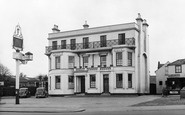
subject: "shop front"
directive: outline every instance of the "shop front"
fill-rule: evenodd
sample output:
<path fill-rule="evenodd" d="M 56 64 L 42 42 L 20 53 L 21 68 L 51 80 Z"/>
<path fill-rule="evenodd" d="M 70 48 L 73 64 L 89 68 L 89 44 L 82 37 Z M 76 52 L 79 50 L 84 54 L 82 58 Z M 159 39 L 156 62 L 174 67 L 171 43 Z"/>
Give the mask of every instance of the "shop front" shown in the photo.
<path fill-rule="evenodd" d="M 166 82 L 167 87 L 169 90 L 169 94 L 179 94 L 181 89 L 184 87 L 185 87 L 185 77 L 176 77 L 172 78 L 167 78 L 167 84 Z"/>

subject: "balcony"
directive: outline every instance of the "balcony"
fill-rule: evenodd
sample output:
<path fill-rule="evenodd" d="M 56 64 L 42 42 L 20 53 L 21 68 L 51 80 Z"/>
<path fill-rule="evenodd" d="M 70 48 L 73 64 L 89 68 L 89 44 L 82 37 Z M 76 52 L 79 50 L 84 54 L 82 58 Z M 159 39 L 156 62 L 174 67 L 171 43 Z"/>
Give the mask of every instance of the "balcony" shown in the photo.
<path fill-rule="evenodd" d="M 74 52 L 79 52 L 85 50 L 99 49 L 110 48 L 111 48 L 116 45 L 124 45 L 130 47 L 135 47 L 135 39 L 133 38 L 126 38 L 124 43 L 122 40 L 120 44 L 120 41 L 118 39 L 112 40 L 107 40 L 102 42 L 98 41 L 86 43 L 82 43 L 70 44 L 63 45 L 51 46 L 46 46 L 46 51 L 45 53 L 46 55 L 51 53 L 51 51 L 58 50 L 70 50 Z"/>

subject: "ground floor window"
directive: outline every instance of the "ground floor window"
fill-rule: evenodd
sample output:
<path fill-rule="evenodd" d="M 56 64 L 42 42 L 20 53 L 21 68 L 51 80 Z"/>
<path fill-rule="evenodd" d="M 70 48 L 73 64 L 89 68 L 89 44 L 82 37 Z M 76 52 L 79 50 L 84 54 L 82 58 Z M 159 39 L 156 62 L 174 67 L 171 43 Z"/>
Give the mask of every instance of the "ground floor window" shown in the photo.
<path fill-rule="evenodd" d="M 132 74 L 128 74 L 128 88 L 132 88 L 133 87 L 132 84 Z"/>
<path fill-rule="evenodd" d="M 159 85 L 162 85 L 164 83 L 161 81 L 159 81 Z"/>
<path fill-rule="evenodd" d="M 55 89 L 60 89 L 61 84 L 61 80 L 60 76 L 55 76 Z"/>
<path fill-rule="evenodd" d="M 116 74 L 116 88 L 123 88 L 123 78 L 122 74 Z"/>
<path fill-rule="evenodd" d="M 96 76 L 94 75 L 90 75 L 90 88 L 96 88 Z"/>
<path fill-rule="evenodd" d="M 74 89 L 74 76 L 69 76 L 68 79 L 68 85 L 69 89 Z"/>

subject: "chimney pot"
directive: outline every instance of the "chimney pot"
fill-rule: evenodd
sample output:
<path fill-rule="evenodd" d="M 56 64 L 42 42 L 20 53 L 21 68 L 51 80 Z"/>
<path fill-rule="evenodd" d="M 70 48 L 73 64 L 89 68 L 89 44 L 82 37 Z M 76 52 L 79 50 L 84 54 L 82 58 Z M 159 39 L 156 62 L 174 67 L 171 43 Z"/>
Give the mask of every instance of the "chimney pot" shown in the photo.
<path fill-rule="evenodd" d="M 88 26 L 87 22 L 86 20 L 84 26 L 83 24 L 84 29 L 85 29 L 89 28 L 89 24 Z"/>
<path fill-rule="evenodd" d="M 143 24 L 143 26 L 149 26 L 146 20 L 147 19 L 144 19 Z"/>
<path fill-rule="evenodd" d="M 140 13 L 138 13 L 138 17 L 136 18 L 137 22 L 139 20 L 143 21 L 143 19 L 141 17 Z"/>
<path fill-rule="evenodd" d="M 54 25 L 54 27 L 52 29 L 53 33 L 56 33 L 61 31 L 58 29 L 58 25 Z"/>

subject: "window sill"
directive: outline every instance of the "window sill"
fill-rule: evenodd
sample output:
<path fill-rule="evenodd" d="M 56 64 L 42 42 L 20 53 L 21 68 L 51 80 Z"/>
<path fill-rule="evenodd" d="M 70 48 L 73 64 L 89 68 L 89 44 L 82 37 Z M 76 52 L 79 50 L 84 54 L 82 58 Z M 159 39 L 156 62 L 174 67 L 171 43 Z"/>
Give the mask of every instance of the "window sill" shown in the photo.
<path fill-rule="evenodd" d="M 97 88 L 88 88 L 88 90 L 93 89 L 99 89 Z"/>
<path fill-rule="evenodd" d="M 125 88 L 128 89 L 135 89 L 133 88 Z"/>
<path fill-rule="evenodd" d="M 53 89 L 56 90 L 62 90 L 60 89 Z"/>
<path fill-rule="evenodd" d="M 122 87 L 123 88 L 113 88 L 116 89 L 126 89 Z"/>
<path fill-rule="evenodd" d="M 68 88 L 68 90 L 74 90 L 74 88 Z"/>

